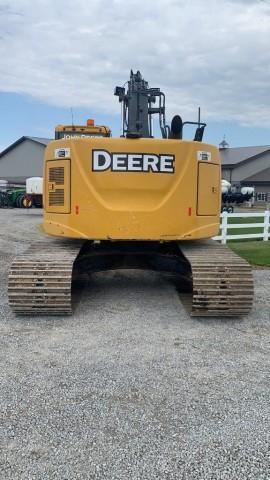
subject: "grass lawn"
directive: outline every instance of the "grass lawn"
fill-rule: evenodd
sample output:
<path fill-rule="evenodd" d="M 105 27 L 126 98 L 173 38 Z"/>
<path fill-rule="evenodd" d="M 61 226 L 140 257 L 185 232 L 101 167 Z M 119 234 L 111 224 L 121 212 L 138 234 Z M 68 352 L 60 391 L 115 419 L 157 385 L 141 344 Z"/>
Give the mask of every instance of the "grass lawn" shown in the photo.
<path fill-rule="evenodd" d="M 248 261 L 251 264 L 255 265 L 270 266 L 270 240 L 268 241 L 238 241 L 228 242 L 228 246 L 237 254 Z"/>
<path fill-rule="evenodd" d="M 243 217 L 245 218 L 228 218 L 228 225 L 231 224 L 259 223 L 263 223 L 265 218 L 261 217 L 253 217 L 247 218 Z M 254 228 L 250 228 L 246 228 L 232 229 L 228 228 L 227 232 L 231 235 L 254 233 L 263 233 L 263 227 Z"/>

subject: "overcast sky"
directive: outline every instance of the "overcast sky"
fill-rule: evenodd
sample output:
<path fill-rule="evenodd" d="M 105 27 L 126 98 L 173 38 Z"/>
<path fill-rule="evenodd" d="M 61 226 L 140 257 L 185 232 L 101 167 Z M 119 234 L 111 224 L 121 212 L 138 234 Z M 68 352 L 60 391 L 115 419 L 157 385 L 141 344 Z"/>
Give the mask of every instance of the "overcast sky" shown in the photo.
<path fill-rule="evenodd" d="M 266 0 L 78 0 L 34 0 L 18 0 L 6 1 L 0 0 L 0 39 L 1 59 L 0 92 L 26 96 L 41 104 L 59 108 L 72 107 L 77 111 L 88 109 L 100 115 L 108 115 L 110 119 L 119 114 L 119 105 L 112 92 L 115 85 L 124 83 L 128 78 L 130 68 L 139 69 L 152 87 L 161 87 L 166 94 L 169 118 L 173 113 L 179 113 L 186 119 L 194 119 L 198 105 L 202 107 L 203 119 L 212 122 L 230 122 L 240 127 L 266 127 L 269 135 L 270 101 L 270 2 Z M 6 142 L 4 137 L 0 143 Z"/>

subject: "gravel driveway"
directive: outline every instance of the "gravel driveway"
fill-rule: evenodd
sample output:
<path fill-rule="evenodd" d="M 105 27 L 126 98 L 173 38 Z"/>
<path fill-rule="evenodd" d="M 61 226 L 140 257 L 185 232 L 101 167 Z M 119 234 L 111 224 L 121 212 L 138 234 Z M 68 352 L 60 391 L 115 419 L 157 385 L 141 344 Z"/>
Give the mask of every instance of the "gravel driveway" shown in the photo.
<path fill-rule="evenodd" d="M 13 257 L 41 235 L 38 226 L 42 220 L 39 211 L 0 210 L 0 297 L 1 367 L 0 478 L 5 480 L 60 479 L 152 480 L 156 479 L 245 480 L 270 480 L 269 433 L 269 395 L 270 270 L 254 270 L 256 293 L 254 313 L 241 320 L 199 319 L 189 317 L 181 303 L 173 282 L 158 273 L 124 271 L 94 274 L 81 294 L 73 317 L 43 318 L 16 318 L 9 310 L 6 291 L 8 267 Z"/>

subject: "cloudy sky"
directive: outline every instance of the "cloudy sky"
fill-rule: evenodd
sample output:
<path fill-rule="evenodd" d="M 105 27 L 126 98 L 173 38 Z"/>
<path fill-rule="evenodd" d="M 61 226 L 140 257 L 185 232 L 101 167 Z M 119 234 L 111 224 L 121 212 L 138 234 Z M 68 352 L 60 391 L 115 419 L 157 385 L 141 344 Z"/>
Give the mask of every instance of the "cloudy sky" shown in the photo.
<path fill-rule="evenodd" d="M 73 107 L 75 122 L 83 122 L 88 117 L 94 117 L 97 121 L 111 125 L 115 135 L 119 135 L 119 103 L 113 95 L 114 86 L 123 84 L 128 78 L 130 68 L 139 69 L 153 87 L 160 87 L 166 93 L 168 121 L 173 113 L 180 113 L 184 119 L 195 120 L 197 107 L 201 106 L 203 119 L 208 123 L 207 140 L 218 144 L 224 133 L 231 146 L 270 144 L 270 0 L 262 0 L 53 0 L 0 0 L 0 43 L 1 55 L 0 94 L 1 116 L 0 149 L 23 135 L 52 136 L 54 124 L 70 122 L 70 107 Z"/>

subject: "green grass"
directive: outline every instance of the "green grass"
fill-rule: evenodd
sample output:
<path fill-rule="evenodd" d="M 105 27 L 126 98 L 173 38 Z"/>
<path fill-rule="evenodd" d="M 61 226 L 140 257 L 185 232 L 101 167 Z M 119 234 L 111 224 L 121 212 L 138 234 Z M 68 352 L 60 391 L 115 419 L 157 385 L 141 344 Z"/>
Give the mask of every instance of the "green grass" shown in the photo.
<path fill-rule="evenodd" d="M 228 225 L 231 224 L 236 224 L 255 223 L 263 223 L 264 219 L 263 217 L 253 217 L 247 218 L 243 217 L 245 218 L 228 218 Z M 254 228 L 250 228 L 246 228 L 232 229 L 228 228 L 227 232 L 231 235 L 245 234 L 254 233 L 263 233 L 263 227 Z"/>
<path fill-rule="evenodd" d="M 248 234 L 263 233 L 263 227 L 257 227 L 252 228 L 248 227 L 246 228 L 242 228 L 230 229 L 229 226 L 230 224 L 263 223 L 265 218 L 261 217 L 255 217 L 245 218 L 247 217 L 239 218 L 230 218 L 229 216 L 228 221 L 228 225 L 227 234 L 229 235 Z M 244 242 L 257 241 L 258 239 L 254 238 L 256 239 L 243 239 L 242 241 Z M 230 240 L 230 242 L 235 242 L 239 242 L 239 240 Z M 220 229 L 219 235 L 221 235 L 221 231 Z"/>
<path fill-rule="evenodd" d="M 258 241 L 237 241 L 229 242 L 228 246 L 237 254 L 248 261 L 252 265 L 270 266 L 270 241 Z"/>
<path fill-rule="evenodd" d="M 227 241 L 227 245 L 237 254 L 248 261 L 252 265 L 270 266 L 270 240 L 265 242 L 260 239 L 245 239 L 239 240 L 239 239 Z M 240 217 L 238 218 L 228 218 L 228 226 L 231 224 L 261 223 L 265 222 L 263 217 Z M 228 228 L 227 233 L 231 235 L 245 234 L 254 233 L 263 233 L 263 227 L 252 228 L 248 227 L 246 228 L 242 228 L 232 229 Z"/>

